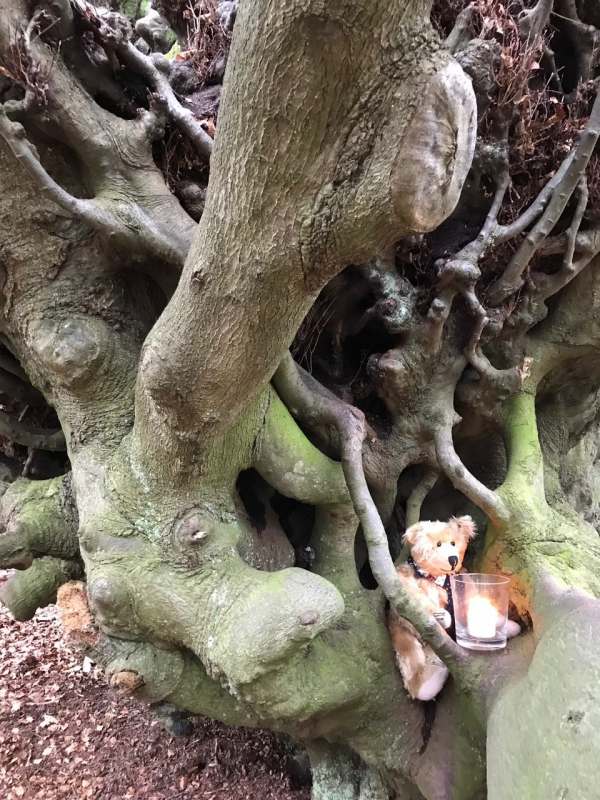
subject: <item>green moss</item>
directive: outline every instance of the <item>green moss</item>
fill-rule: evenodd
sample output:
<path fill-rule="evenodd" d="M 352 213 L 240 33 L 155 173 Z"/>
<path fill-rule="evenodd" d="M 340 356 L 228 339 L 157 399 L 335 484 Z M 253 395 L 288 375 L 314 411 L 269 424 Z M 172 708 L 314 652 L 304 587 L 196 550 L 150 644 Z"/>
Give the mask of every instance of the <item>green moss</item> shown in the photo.
<path fill-rule="evenodd" d="M 151 0 L 120 0 L 119 5 L 122 12 L 128 17 L 134 21 L 146 15 L 149 11 L 151 7 Z"/>
<path fill-rule="evenodd" d="M 0 600 L 11 612 L 16 619 L 21 621 L 31 619 L 35 613 L 37 609 L 55 602 L 57 589 L 67 581 L 81 577 L 81 568 L 78 562 L 66 561 L 50 557 L 46 557 L 34 561 L 31 567 L 21 572 L 16 572 L 0 590 Z"/>
<path fill-rule="evenodd" d="M 175 60 L 181 52 L 181 48 L 180 43 L 176 41 L 171 48 L 165 55 L 165 58 L 170 61 Z"/>
<path fill-rule="evenodd" d="M 258 443 L 254 464 L 261 475 L 283 494 L 305 502 L 318 505 L 350 502 L 341 465 L 326 456 L 308 440 L 275 391 L 271 390 L 269 397 L 269 404 L 261 436 Z"/>
<path fill-rule="evenodd" d="M 507 475 L 503 486 L 504 494 L 512 490 L 518 493 L 525 491 L 528 496 L 535 494 L 542 497 L 544 493 L 543 474 L 543 460 L 538 433 L 535 405 L 535 398 L 533 394 L 523 392 L 512 397 L 508 400 L 505 409 L 507 442 L 509 453 L 509 466 Z"/>

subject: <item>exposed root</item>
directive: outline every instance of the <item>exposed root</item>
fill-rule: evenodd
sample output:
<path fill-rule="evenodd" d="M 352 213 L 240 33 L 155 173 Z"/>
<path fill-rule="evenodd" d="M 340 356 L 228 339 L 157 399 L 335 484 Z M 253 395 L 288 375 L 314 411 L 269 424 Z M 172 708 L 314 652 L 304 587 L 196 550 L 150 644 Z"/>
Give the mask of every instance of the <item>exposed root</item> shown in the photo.
<path fill-rule="evenodd" d="M 190 110 L 184 107 L 177 98 L 167 78 L 168 64 L 159 61 L 158 66 L 152 58 L 143 54 L 130 43 L 124 41 L 116 48 L 116 52 L 124 63 L 146 79 L 152 90 L 156 95 L 156 100 L 165 110 L 168 116 L 174 123 L 189 139 L 201 155 L 208 159 L 213 147 L 213 140 L 205 130 Z"/>
<path fill-rule="evenodd" d="M 415 524 L 420 520 L 421 507 L 425 499 L 437 482 L 440 476 L 439 471 L 435 469 L 428 469 L 412 491 L 406 502 L 406 516 L 405 525 L 406 529 Z"/>
<path fill-rule="evenodd" d="M 80 30 L 75 36 L 74 20 L 70 4 L 64 20 L 60 14 L 65 10 L 59 3 L 59 7 L 44 11 L 50 22 L 41 34 L 53 30 L 53 20 L 60 18 L 70 31 L 68 63 L 59 55 L 54 54 L 40 38 L 32 38 L 23 45 L 30 61 L 47 71 L 47 95 L 43 113 L 36 113 L 37 102 L 32 90 L 26 92 L 23 101 L 12 100 L 0 109 L 0 133 L 14 154 L 40 186 L 62 208 L 84 222 L 112 243 L 111 246 L 147 257 L 150 256 L 178 273 L 190 246 L 194 224 L 169 191 L 153 159 L 152 142 L 158 135 L 163 135 L 165 115 L 177 115 L 173 118 L 194 136 L 194 141 L 206 154 L 212 142 L 190 112 L 180 107 L 166 78 L 155 65 L 128 43 L 129 25 L 119 15 L 108 15 L 113 27 L 96 14 L 96 9 L 80 1 L 73 6 L 86 33 L 102 31 L 105 52 L 109 57 L 121 47 L 133 66 L 142 69 L 142 76 L 149 82 L 149 111 L 142 107 L 134 119 L 123 119 L 103 109 L 83 88 L 91 85 L 86 72 L 89 58 L 80 51 L 74 52 L 74 42 L 84 41 Z M 35 129 L 47 132 L 52 139 L 58 136 L 79 155 L 84 181 L 92 197 L 77 197 L 55 181 L 41 163 L 35 148 L 20 123 L 28 127 L 35 115 Z M 173 287 L 172 277 L 162 275 L 163 269 L 156 276 L 171 291 Z M 12 45 L 4 41 L 0 57 L 5 57 Z M 125 104 L 124 95 L 113 99 L 117 107 Z M 88 62 L 80 80 L 76 69 Z M 101 69 L 96 72 L 112 85 Z M 98 162 L 102 162 L 103 170 L 97 169 Z"/>
<path fill-rule="evenodd" d="M 138 246 L 142 241 L 152 254 L 167 264 L 172 264 L 179 268 L 183 265 L 187 251 L 187 246 L 183 246 L 163 234 L 141 207 L 131 206 L 127 210 L 122 207 L 118 216 L 93 200 L 77 198 L 69 193 L 54 180 L 42 165 L 35 147 L 27 140 L 24 129 L 19 123 L 10 121 L 4 110 L 0 106 L 0 133 L 15 156 L 27 170 L 43 191 L 63 209 L 86 223 L 93 229 L 127 249 Z"/>
<path fill-rule="evenodd" d="M 31 566 L 24 571 L 15 573 L 0 589 L 0 600 L 11 612 L 15 619 L 22 621 L 32 618 L 37 609 L 55 602 L 58 588 L 63 584 L 71 580 L 80 578 L 83 571 L 79 562 L 62 560 L 50 557 L 44 557 L 33 562 Z"/>
<path fill-rule="evenodd" d="M 499 496 L 476 479 L 466 468 L 458 456 L 455 450 L 450 427 L 443 427 L 437 432 L 435 442 L 438 461 L 444 472 L 455 487 L 486 513 L 490 520 L 497 522 L 508 520 L 508 510 Z"/>
<path fill-rule="evenodd" d="M 568 271 L 573 269 L 573 258 L 575 250 L 577 238 L 588 203 L 589 197 L 589 193 L 587 181 L 584 175 L 580 180 L 578 188 L 579 200 L 570 226 L 567 232 L 567 240 L 568 244 L 563 261 L 563 267 Z"/>
<path fill-rule="evenodd" d="M 342 465 L 351 499 L 356 513 L 360 521 L 368 549 L 369 561 L 373 574 L 384 594 L 396 612 L 411 622 L 423 637 L 452 670 L 462 669 L 467 661 L 465 654 L 450 638 L 439 624 L 424 610 L 419 601 L 407 592 L 399 578 L 392 560 L 385 528 L 371 495 L 365 478 L 362 451 L 366 431 L 364 415 L 357 409 L 323 393 L 312 392 L 305 384 L 299 383 L 291 403 L 292 408 L 301 409 L 301 413 L 319 417 L 322 422 L 336 427 L 340 437 Z M 287 356 L 288 369 L 292 369 L 289 363 L 291 356 Z"/>
<path fill-rule="evenodd" d="M 61 430 L 48 430 L 27 424 L 14 419 L 4 412 L 0 412 L 0 435 L 4 436 L 14 443 L 27 447 L 36 449 L 61 452 L 66 450 L 66 444 L 64 434 Z"/>
<path fill-rule="evenodd" d="M 52 556 L 59 559 L 78 559 L 79 545 L 77 537 L 77 520 L 69 476 L 43 481 L 32 481 L 20 479 L 10 485 L 0 500 L 1 524 L 5 531 L 0 536 L 0 567 L 28 568 L 35 559 L 45 556 Z"/>

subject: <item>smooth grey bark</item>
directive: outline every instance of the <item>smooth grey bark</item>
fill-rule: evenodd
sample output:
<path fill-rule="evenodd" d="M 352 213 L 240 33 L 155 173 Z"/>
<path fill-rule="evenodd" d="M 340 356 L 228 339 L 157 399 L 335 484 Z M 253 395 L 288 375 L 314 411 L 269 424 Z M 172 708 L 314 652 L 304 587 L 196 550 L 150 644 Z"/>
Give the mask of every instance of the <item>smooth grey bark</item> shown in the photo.
<path fill-rule="evenodd" d="M 598 535 L 569 508 L 562 455 L 554 453 L 553 421 L 578 442 L 585 426 L 565 412 L 560 393 L 581 386 L 597 414 L 599 292 L 593 268 L 572 269 L 572 259 L 547 282 L 532 283 L 510 310 L 514 325 L 492 331 L 509 356 L 505 370 L 492 366 L 493 349 L 482 338 L 492 323 L 477 294 L 487 250 L 509 233 L 496 219 L 507 184 L 504 174 L 479 238 L 441 263 L 426 304 L 407 294 L 384 259 L 398 237 L 435 228 L 454 210 L 471 163 L 475 141 L 475 98 L 469 81 L 432 32 L 428 3 L 285 3 L 241 6 L 229 60 L 206 206 L 197 229 L 171 193 L 151 157 L 151 140 L 160 127 L 156 109 L 127 120 L 96 104 L 90 84 L 38 36 L 32 44 L 34 58 L 48 65 L 48 105 L 40 111 L 12 105 L 1 112 L 0 248 L 3 270 L 1 330 L 31 381 L 58 412 L 71 464 L 71 478 L 42 486 L 17 483 L 5 493 L 0 511 L 7 532 L 0 539 L 0 562 L 27 568 L 10 581 L 4 601 L 23 617 L 58 590 L 71 635 L 105 667 L 112 683 L 148 701 L 168 703 L 237 724 L 270 726 L 306 743 L 314 759 L 315 795 L 381 800 L 387 794 L 435 800 L 480 798 L 488 797 L 508 797 L 513 785 L 533 799 L 555 790 L 587 796 L 591 758 L 580 741 L 594 741 L 593 714 L 581 709 L 585 695 L 595 701 Z M 427 513 L 432 469 L 490 518 L 481 566 L 513 575 L 517 610 L 533 627 L 498 658 L 466 657 L 398 586 L 383 526 L 395 504 L 397 479 L 411 466 L 424 467 L 425 480 L 412 487 L 412 505 Z M 402 335 L 393 348 L 373 360 L 373 382 L 391 420 L 390 436 L 382 437 L 354 407 L 295 370 L 287 348 L 319 291 L 351 261 L 366 262 L 385 324 Z M 447 662 L 454 677 L 436 705 L 435 721 L 403 692 L 385 625 L 385 600 L 404 612 Z M 315 507 L 310 570 L 290 565 L 290 544 L 281 526 L 271 525 L 269 542 L 254 529 L 235 488 L 240 474 L 253 469 L 279 494 Z M 506 439 L 507 466 L 491 487 L 463 464 L 454 437 L 459 393 L 479 443 L 485 402 Z M 539 711 L 542 685 L 552 668 L 561 688 L 551 706 L 554 733 L 513 727 L 523 708 Z M 576 759 L 578 773 L 529 781 L 525 766 L 541 777 L 548 742 L 559 743 L 565 760 Z M 568 161 L 513 235 L 556 206 L 551 193 L 575 187 Z M 94 34 L 114 54 L 135 65 L 125 39 L 88 9 Z M 359 519 L 378 590 L 367 590 L 359 579 L 354 548 Z M 569 255 L 584 253 L 590 265 L 598 251 L 591 232 L 550 243 Z M 24 3 L 8 0 L 0 7 L 7 20 L 27 19 Z M 570 644 L 586 677 L 582 684 L 565 655 Z M 139 72 L 154 90 L 162 83 L 143 60 Z M 163 308 L 193 234 L 194 240 L 168 307 Z M 467 364 L 480 374 L 476 390 L 462 382 Z M 10 51 L 10 28 L 0 26 L 0 52 Z M 525 764 L 518 753 L 533 742 Z M 327 456 L 307 436 L 327 444 Z M 549 314 L 545 301 L 560 290 Z"/>

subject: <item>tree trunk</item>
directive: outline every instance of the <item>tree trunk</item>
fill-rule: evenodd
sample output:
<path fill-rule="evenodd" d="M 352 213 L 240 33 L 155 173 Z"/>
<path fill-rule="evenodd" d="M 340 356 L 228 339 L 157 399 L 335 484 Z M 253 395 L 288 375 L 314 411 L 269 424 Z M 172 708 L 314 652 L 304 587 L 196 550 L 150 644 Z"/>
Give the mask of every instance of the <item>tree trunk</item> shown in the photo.
<path fill-rule="evenodd" d="M 592 798 L 600 687 L 600 556 L 596 459 L 600 328 L 596 176 L 600 105 L 586 89 L 562 166 L 554 152 L 516 212 L 507 189 L 525 133 L 510 121 L 534 72 L 532 51 L 551 72 L 554 57 L 539 37 L 554 6 L 543 0 L 519 18 L 501 9 L 506 41 L 472 7 L 459 15 L 436 2 L 437 27 L 456 23 L 445 47 L 430 22 L 431 2 L 241 3 L 229 52 L 226 26 L 208 6 L 211 41 L 224 43 L 208 68 L 214 84 L 227 57 L 215 146 L 193 110 L 200 82 L 193 60 L 177 3 L 168 14 L 188 56 L 177 62 L 136 48 L 127 17 L 76 0 L 52 3 L 0 0 L 0 262 L 2 269 L 0 392 L 14 403 L 4 425 L 16 447 L 68 451 L 68 474 L 10 484 L 1 500 L 0 567 L 17 568 L 0 597 L 20 620 L 58 597 L 69 636 L 105 667 L 109 681 L 151 704 L 164 703 L 238 725 L 270 727 L 300 741 L 312 759 L 314 800 Z M 499 655 L 474 655 L 459 648 L 402 585 L 394 566 L 405 519 L 441 518 L 470 511 L 485 531 L 471 565 L 512 577 L 511 603 L 525 631 Z M 389 606 L 411 622 L 447 665 L 452 676 L 435 704 L 410 701 L 397 670 L 385 619 Z M 566 1 L 555 9 L 584 56 L 595 12 Z M 509 49 L 526 69 L 512 95 L 492 64 Z M 207 194 L 198 225 L 188 199 Z M 302 362 L 306 343 L 316 359 L 307 373 L 290 354 Z M 19 405 L 41 405 L 37 418 Z M 591 56 L 576 61 L 593 74 Z"/>

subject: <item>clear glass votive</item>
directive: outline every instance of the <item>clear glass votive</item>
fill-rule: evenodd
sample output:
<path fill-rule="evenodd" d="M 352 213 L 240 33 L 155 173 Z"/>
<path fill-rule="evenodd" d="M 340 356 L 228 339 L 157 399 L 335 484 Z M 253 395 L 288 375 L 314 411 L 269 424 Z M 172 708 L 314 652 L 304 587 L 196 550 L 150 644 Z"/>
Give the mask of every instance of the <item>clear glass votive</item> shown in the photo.
<path fill-rule="evenodd" d="M 498 575 L 477 573 L 464 573 L 450 576 L 457 643 L 467 649 L 482 651 L 502 649 L 506 646 L 507 637 L 506 630 L 507 626 L 510 578 Z"/>

